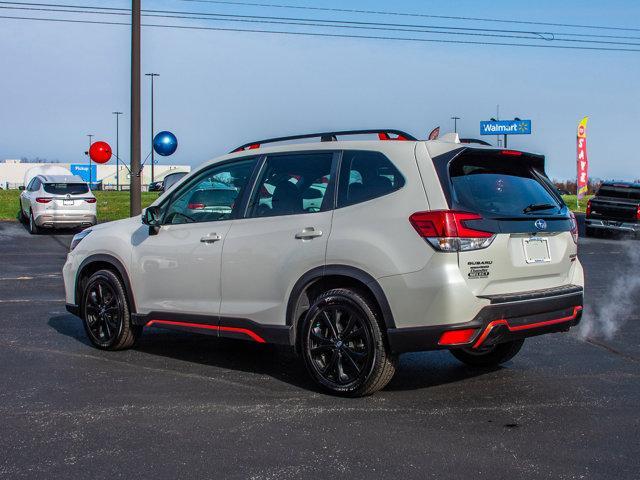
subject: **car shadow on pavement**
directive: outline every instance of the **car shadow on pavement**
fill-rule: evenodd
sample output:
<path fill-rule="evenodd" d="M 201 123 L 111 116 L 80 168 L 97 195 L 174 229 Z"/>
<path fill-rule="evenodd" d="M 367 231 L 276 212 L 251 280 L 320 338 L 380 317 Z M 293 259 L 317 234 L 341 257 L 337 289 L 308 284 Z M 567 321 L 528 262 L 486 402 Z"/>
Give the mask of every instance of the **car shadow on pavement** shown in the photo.
<path fill-rule="evenodd" d="M 290 348 L 281 346 L 243 341 L 162 329 L 150 328 L 145 331 L 133 350 L 142 353 L 195 364 L 254 374 L 265 375 L 303 389 L 323 393 L 310 378 L 300 357 Z M 422 389 L 462 381 L 485 374 L 491 371 L 486 369 L 475 369 L 462 365 L 445 351 L 406 354 L 401 357 L 395 376 L 384 391 L 401 391 Z M 59 315 L 50 317 L 48 324 L 59 333 L 72 338 L 85 345 L 90 346 L 80 320 L 72 315 Z"/>

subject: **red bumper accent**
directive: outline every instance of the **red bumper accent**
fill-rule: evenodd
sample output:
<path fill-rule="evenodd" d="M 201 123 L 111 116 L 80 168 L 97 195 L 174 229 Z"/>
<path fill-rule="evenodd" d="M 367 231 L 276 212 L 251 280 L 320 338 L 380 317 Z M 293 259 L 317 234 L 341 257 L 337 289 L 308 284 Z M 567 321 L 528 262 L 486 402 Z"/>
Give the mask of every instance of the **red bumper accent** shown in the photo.
<path fill-rule="evenodd" d="M 513 326 L 505 319 L 495 320 L 488 323 L 484 330 L 473 345 L 474 349 L 479 348 L 485 341 L 495 327 L 500 326 L 504 326 L 511 332 L 517 332 L 531 329 L 542 328 L 556 324 L 574 321 L 583 308 L 582 306 L 574 306 L 572 315 L 556 319 L 533 323 Z"/>
<path fill-rule="evenodd" d="M 248 336 L 253 340 L 259 343 L 267 343 L 264 339 L 251 330 L 244 328 L 221 326 L 206 324 L 168 320 L 153 320 L 153 319 L 145 324 L 145 327 L 160 326 L 165 325 L 182 327 L 187 328 L 191 328 L 221 331 L 240 333 Z"/>

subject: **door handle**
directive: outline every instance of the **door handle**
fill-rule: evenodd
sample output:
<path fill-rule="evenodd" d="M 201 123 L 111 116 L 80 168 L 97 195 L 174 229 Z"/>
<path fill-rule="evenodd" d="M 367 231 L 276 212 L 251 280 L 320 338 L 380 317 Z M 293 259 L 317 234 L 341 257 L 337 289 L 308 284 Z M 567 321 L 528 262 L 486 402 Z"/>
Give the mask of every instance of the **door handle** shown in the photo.
<path fill-rule="evenodd" d="M 221 235 L 220 235 L 216 233 L 212 233 L 202 237 L 199 242 L 206 243 L 213 243 L 222 239 Z"/>
<path fill-rule="evenodd" d="M 313 227 L 309 227 L 305 228 L 301 231 L 295 234 L 295 238 L 304 240 L 311 239 L 322 236 L 323 232 L 321 230 L 317 230 Z"/>

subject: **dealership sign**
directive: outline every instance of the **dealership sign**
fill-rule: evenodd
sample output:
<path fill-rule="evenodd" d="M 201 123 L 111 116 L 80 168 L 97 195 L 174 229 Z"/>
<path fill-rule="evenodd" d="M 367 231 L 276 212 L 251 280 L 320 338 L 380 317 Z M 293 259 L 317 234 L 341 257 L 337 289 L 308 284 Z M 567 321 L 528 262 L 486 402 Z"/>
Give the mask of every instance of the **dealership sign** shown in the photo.
<path fill-rule="evenodd" d="M 480 135 L 507 135 L 532 134 L 532 124 L 531 120 L 500 120 L 496 121 L 480 121 Z"/>

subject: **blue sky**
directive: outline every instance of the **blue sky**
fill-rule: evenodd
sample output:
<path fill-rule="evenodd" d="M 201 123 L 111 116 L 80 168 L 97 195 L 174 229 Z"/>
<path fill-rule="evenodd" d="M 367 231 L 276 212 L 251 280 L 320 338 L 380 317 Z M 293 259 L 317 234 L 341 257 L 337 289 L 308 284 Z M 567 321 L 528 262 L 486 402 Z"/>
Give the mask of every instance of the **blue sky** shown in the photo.
<path fill-rule="evenodd" d="M 565 179 L 575 177 L 575 128 L 582 115 L 590 115 L 588 146 L 592 177 L 627 179 L 640 178 L 640 157 L 634 144 L 640 122 L 640 53 L 586 51 L 272 35 L 210 31 L 164 29 L 143 27 L 142 69 L 161 73 L 156 84 L 156 130 L 172 130 L 181 144 L 175 155 L 161 161 L 197 165 L 249 140 L 319 130 L 385 127 L 402 129 L 422 138 L 437 124 L 445 131 L 453 130 L 452 114 L 461 117 L 458 128 L 463 136 L 479 136 L 479 121 L 494 116 L 499 103 L 501 118 L 530 118 L 533 122 L 533 136 L 510 136 L 510 147 L 545 153 L 549 176 Z M 0 127 L 0 159 L 38 156 L 72 162 L 84 161 L 88 132 L 116 147 L 114 109 L 126 112 L 121 118 L 120 155 L 128 160 L 130 32 L 127 26 L 112 26 L 31 22 L 0 19 Z M 477 2 L 379 1 L 281 0 L 288 4 L 424 13 L 640 28 L 640 2 L 627 0 L 599 1 Z M 544 31 L 559 31 L 559 27 L 549 27 L 262 8 L 236 5 L 228 6 L 172 0 L 143 0 L 143 8 L 155 9 L 441 25 Z M 143 142 L 149 143 L 149 83 L 143 76 Z M 92 2 L 85 0 L 67 0 L 53 3 L 128 7 L 129 1 Z M 628 35 L 640 38 L 640 32 L 604 32 L 580 29 L 562 29 L 566 31 Z M 0 11 L 0 15 L 25 15 L 18 12 Z M 63 14 L 28 14 L 62 18 Z M 213 25 L 202 20 L 193 25 Z"/>

